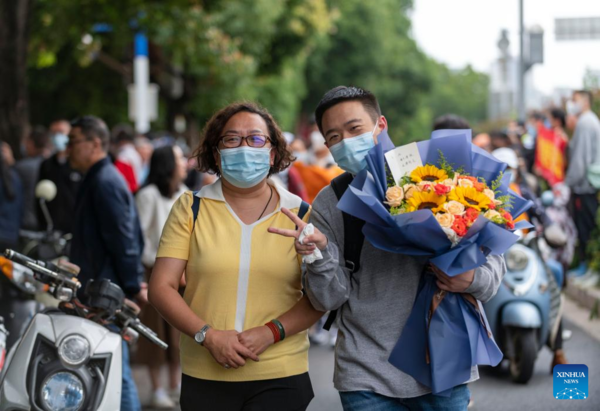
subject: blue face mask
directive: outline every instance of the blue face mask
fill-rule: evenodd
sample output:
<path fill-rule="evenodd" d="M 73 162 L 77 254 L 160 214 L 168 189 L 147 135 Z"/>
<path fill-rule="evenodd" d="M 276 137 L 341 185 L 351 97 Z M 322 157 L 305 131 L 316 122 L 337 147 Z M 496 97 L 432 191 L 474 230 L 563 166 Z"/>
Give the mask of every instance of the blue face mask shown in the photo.
<path fill-rule="evenodd" d="M 66 150 L 68 142 L 68 136 L 62 133 L 57 133 L 52 136 L 52 142 L 57 151 L 62 151 Z"/>
<path fill-rule="evenodd" d="M 330 151 L 334 159 L 340 168 L 355 175 L 367 167 L 366 156 L 369 150 L 374 147 L 374 134 L 377 124 L 376 125 L 372 132 L 367 132 L 355 137 L 344 139 L 341 142 L 330 147 Z"/>
<path fill-rule="evenodd" d="M 235 148 L 225 149 L 219 151 L 221 158 L 221 175 L 232 185 L 239 188 L 249 188 L 255 186 L 268 176 L 270 168 L 270 154 L 271 148 L 257 148 L 244 146 Z"/>

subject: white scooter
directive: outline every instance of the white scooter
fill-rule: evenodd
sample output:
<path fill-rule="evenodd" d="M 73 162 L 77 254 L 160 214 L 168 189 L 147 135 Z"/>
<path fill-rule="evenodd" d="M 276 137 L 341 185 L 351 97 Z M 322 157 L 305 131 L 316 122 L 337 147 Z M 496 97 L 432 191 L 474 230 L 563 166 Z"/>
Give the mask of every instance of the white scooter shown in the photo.
<path fill-rule="evenodd" d="M 35 260 L 10 250 L 6 250 L 5 257 L 32 270 L 37 280 L 50 286 L 48 292 L 61 302 L 58 309 L 50 309 L 36 315 L 21 338 L 9 352 L 5 366 L 0 375 L 0 410 L 71 411 L 116 411 L 120 410 L 122 371 L 122 339 L 133 344 L 141 334 L 165 350 L 168 345 L 156 337 L 155 333 L 141 323 L 137 317 L 139 310 L 135 304 L 126 299 L 121 288 L 107 280 L 91 281 L 87 284 L 85 292 L 89 300 L 89 306 L 84 305 L 77 299 L 76 294 L 81 285 L 77 279 L 78 267 L 71 264 L 61 265 Z"/>

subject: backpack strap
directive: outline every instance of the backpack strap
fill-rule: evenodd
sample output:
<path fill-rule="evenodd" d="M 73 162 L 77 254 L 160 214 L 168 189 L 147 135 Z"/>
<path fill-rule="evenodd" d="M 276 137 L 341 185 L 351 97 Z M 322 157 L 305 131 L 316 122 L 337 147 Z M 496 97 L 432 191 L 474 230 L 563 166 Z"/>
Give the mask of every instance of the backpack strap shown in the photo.
<path fill-rule="evenodd" d="M 353 274 L 360 269 L 360 262 L 361 252 L 364 242 L 364 235 L 362 231 L 365 222 L 342 211 L 344 230 L 344 250 L 343 254 L 345 261 L 345 266 L 350 272 L 350 281 L 352 281 Z M 346 172 L 331 181 L 332 188 L 339 202 L 354 177 L 350 173 Z M 331 310 L 323 328 L 329 330 L 337 315 L 337 310 Z"/>
<path fill-rule="evenodd" d="M 196 196 L 199 191 L 199 190 L 192 192 L 193 198 L 193 202 L 191 207 L 193 214 L 193 221 L 192 232 L 193 232 L 197 218 L 199 213 L 200 205 L 200 197 Z"/>
<path fill-rule="evenodd" d="M 302 220 L 308 211 L 310 207 L 310 206 L 307 202 L 303 201 L 302 200 L 297 216 Z M 298 226 L 296 226 L 295 229 L 296 231 L 298 228 Z"/>

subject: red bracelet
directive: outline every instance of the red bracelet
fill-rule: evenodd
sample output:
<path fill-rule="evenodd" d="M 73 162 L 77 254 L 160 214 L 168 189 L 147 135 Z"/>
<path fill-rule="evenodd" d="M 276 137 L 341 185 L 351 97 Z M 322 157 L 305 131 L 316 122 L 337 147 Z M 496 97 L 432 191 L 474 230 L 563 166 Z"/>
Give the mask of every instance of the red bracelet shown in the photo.
<path fill-rule="evenodd" d="M 281 340 L 281 336 L 279 330 L 279 329 L 274 323 L 270 322 L 269 322 L 264 325 L 266 326 L 270 329 L 273 334 L 274 338 L 274 343 L 276 343 L 280 341 Z"/>

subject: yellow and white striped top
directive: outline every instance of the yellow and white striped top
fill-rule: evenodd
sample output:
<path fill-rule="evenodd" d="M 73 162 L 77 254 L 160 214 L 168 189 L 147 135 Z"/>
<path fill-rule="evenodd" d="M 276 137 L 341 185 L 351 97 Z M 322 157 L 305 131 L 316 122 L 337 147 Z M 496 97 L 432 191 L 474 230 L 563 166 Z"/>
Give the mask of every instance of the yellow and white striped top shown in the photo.
<path fill-rule="evenodd" d="M 197 194 L 201 199 L 199 214 L 193 230 L 192 193 L 187 191 L 174 204 L 163 230 L 157 257 L 168 257 L 187 260 L 185 275 L 187 284 L 183 298 L 194 312 L 215 329 L 241 331 L 262 325 L 292 308 L 302 298 L 301 261 L 294 248 L 294 239 L 268 233 L 267 228 L 272 227 L 294 229 L 294 224 L 281 211 L 282 206 L 297 214 L 301 203 L 301 199 L 269 181 L 279 195 L 280 201 L 274 212 L 249 225 L 244 224 L 225 201 L 222 190 L 221 179 L 213 184 L 205 187 Z M 183 374 L 202 379 L 221 381 L 247 381 L 280 378 L 301 374 L 308 371 L 308 336 L 305 330 L 270 347 L 260 356 L 260 362 L 248 360 L 245 366 L 238 369 L 225 369 L 215 361 L 208 351 L 186 335 L 182 334 L 180 349 Z M 309 212 L 303 219 L 308 220 Z"/>

